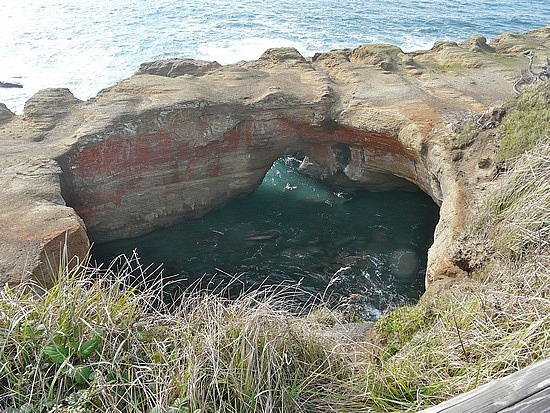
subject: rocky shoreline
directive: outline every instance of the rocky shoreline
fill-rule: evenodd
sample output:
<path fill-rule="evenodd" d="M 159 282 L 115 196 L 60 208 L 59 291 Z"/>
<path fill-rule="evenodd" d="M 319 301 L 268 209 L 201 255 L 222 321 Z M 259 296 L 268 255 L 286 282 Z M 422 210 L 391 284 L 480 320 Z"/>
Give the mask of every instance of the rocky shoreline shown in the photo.
<path fill-rule="evenodd" d="M 259 60 L 230 65 L 175 59 L 144 64 L 134 76 L 100 92 L 96 97 L 85 102 L 78 100 L 66 89 L 43 89 L 26 102 L 23 115 L 15 115 L 0 103 L 0 282 L 14 285 L 31 276 L 47 284 L 55 276 L 60 256 L 85 258 L 91 241 L 98 242 L 137 235 L 201 215 L 257 187 L 273 162 L 283 155 L 300 152 L 307 156 L 307 172 L 335 185 L 364 189 L 389 189 L 414 184 L 431 196 L 441 209 L 433 246 L 429 250 L 426 284 L 431 285 L 435 280 L 464 275 L 469 267 L 457 255 L 457 242 L 467 222 L 467 207 L 481 196 L 496 174 L 496 143 L 489 124 L 482 132 L 482 138 L 463 147 L 459 158 L 447 139 L 463 118 L 490 119 L 495 109 L 514 94 L 513 85 L 527 64 L 524 51 L 535 51 L 535 64 L 542 64 L 550 53 L 550 26 L 523 34 L 506 33 L 489 42 L 477 35 L 463 43 L 438 42 L 428 51 L 405 53 L 392 45 L 365 45 L 353 50 L 333 50 L 307 59 L 291 48 L 267 50 Z"/>

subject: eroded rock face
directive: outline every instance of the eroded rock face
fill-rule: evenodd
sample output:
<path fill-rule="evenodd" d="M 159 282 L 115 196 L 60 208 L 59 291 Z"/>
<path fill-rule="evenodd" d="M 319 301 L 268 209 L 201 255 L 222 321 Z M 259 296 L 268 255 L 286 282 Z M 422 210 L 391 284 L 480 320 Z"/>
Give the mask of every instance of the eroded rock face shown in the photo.
<path fill-rule="evenodd" d="M 515 47 L 505 35 L 489 45 L 479 36 L 462 43 L 438 43 L 429 51 L 406 54 L 392 45 L 372 45 L 320 54 L 310 61 L 291 48 L 267 50 L 259 60 L 227 66 L 186 60 L 163 61 L 144 65 L 138 74 L 103 91 L 87 103 L 79 101 L 66 89 L 49 89 L 38 93 L 26 103 L 24 115 L 15 116 L 0 106 L 0 182 L 0 282 L 16 283 L 32 275 L 46 282 L 51 275 L 47 262 L 57 262 L 67 240 L 67 257 L 86 255 L 90 240 L 98 242 L 137 235 L 201 215 L 257 187 L 274 161 L 284 155 L 299 152 L 305 156 L 303 170 L 332 184 L 354 188 L 391 189 L 416 185 L 431 196 L 441 207 L 441 217 L 429 255 L 427 284 L 439 277 L 464 273 L 452 261 L 453 245 L 465 223 L 465 209 L 481 183 L 490 179 L 494 171 L 491 167 L 471 171 L 454 162 L 445 141 L 451 120 L 467 112 L 480 113 L 512 96 L 512 84 L 526 60 L 517 50 L 528 44 L 542 53 L 550 48 L 549 27 L 523 35 L 516 35 Z M 483 159 L 494 156 L 488 143 L 484 147 Z"/>
<path fill-rule="evenodd" d="M 5 104 L 1 103 L 0 104 L 0 124 L 5 121 L 11 119 L 11 118 L 16 115 L 8 109 Z"/>
<path fill-rule="evenodd" d="M 428 186 L 417 174 L 415 156 L 393 137 L 351 129 L 337 124 L 328 127 L 324 124 L 313 125 L 305 119 L 274 118 L 256 119 L 254 114 L 241 113 L 239 117 L 226 116 L 223 120 L 218 119 L 218 111 L 214 110 L 209 118 L 201 108 L 194 113 L 186 112 L 189 120 L 182 122 L 180 112 L 172 113 L 170 119 L 177 118 L 177 123 L 159 121 L 160 113 L 155 113 L 150 122 L 160 127 L 156 130 L 145 130 L 129 138 L 121 134 L 112 134 L 109 139 L 82 141 L 59 160 L 64 169 L 64 197 L 86 223 L 90 237 L 97 242 L 139 235 L 160 227 L 170 225 L 182 219 L 197 217 L 212 209 L 222 205 L 239 195 L 252 192 L 258 187 L 267 171 L 275 160 L 285 155 L 300 152 L 314 160 L 321 171 L 319 178 L 338 184 L 361 188 L 385 189 L 406 186 L 408 181 L 416 182 L 423 187 Z"/>
<path fill-rule="evenodd" d="M 66 206 L 61 194 L 59 179 L 61 170 L 55 161 L 51 159 L 36 157 L 12 164 L 6 167 L 0 176 L 0 186 L 2 190 L 0 217 L 1 242 L 0 277 L 3 283 L 7 282 L 15 284 L 27 278 L 31 275 L 44 285 L 49 286 L 57 275 L 59 263 L 63 261 L 70 266 L 77 264 L 77 260 L 72 260 L 75 256 L 83 258 L 89 249 L 89 242 L 83 221 L 75 214 L 73 209 Z"/>

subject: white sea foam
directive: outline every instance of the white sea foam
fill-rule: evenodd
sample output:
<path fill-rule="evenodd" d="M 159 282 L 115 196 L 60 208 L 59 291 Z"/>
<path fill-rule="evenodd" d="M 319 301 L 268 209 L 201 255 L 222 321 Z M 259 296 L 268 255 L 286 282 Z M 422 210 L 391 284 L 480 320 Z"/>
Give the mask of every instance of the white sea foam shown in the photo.
<path fill-rule="evenodd" d="M 24 84 L 24 89 L 0 89 L 0 100 L 13 110 L 21 112 L 25 100 L 43 87 L 69 87 L 78 98 L 85 99 L 94 96 L 99 90 L 134 73 L 141 62 L 167 57 L 185 57 L 215 60 L 223 64 L 258 58 L 269 47 L 295 46 L 304 56 L 336 48 L 351 48 L 370 43 L 392 43 L 406 51 L 429 49 L 436 40 L 461 40 L 478 33 L 490 38 L 505 30 L 521 32 L 548 24 L 547 17 L 550 13 L 550 3 L 537 0 L 489 0 L 482 3 L 466 0 L 459 4 L 450 0 L 401 1 L 397 0 L 316 0 L 298 3 L 292 0 L 241 0 L 238 6 L 231 0 L 212 0 L 207 3 L 157 0 L 154 5 L 136 0 L 98 0 L 91 2 L 72 0 L 28 0 L 24 2 L 0 2 L 0 80 L 17 80 Z M 535 8 L 539 11 L 528 15 L 516 12 Z"/>

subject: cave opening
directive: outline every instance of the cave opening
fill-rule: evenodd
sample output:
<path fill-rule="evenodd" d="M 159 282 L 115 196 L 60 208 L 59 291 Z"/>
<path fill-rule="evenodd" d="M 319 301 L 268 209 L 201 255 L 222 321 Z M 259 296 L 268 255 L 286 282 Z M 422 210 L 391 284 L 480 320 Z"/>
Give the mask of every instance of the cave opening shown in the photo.
<path fill-rule="evenodd" d="M 352 303 L 362 318 L 374 320 L 388 308 L 416 301 L 423 294 L 428 249 L 432 243 L 439 210 L 431 198 L 421 191 L 397 190 L 388 191 L 344 190 L 329 186 L 298 171 L 303 157 L 287 156 L 275 161 L 258 188 L 251 194 L 235 199 L 225 206 L 198 218 L 190 220 L 134 238 L 116 240 L 94 245 L 92 258 L 107 265 L 121 254 L 131 255 L 136 251 L 143 265 L 155 268 L 162 263 L 163 275 L 177 281 L 168 288 L 182 288 L 199 283 L 206 288 L 231 284 L 234 293 L 271 285 L 297 286 L 295 299 L 303 301 L 321 297 L 332 304 Z"/>

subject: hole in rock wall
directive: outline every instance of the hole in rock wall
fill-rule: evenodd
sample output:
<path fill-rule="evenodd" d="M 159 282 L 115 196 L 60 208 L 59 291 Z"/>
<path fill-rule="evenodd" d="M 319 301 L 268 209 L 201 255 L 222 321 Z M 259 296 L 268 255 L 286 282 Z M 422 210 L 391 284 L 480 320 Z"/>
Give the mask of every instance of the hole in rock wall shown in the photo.
<path fill-rule="evenodd" d="M 389 307 L 416 301 L 424 291 L 424 279 L 428 248 L 432 244 L 434 229 L 438 219 L 438 208 L 429 196 L 420 191 L 392 191 L 378 192 L 337 190 L 298 172 L 299 158 L 286 156 L 275 162 L 256 191 L 200 218 L 188 221 L 138 237 L 95 245 L 91 253 L 97 261 L 108 264 L 120 254 L 130 255 L 136 250 L 143 265 L 155 268 L 162 263 L 163 275 L 178 281 L 166 287 L 169 294 L 192 284 L 211 289 L 221 286 L 233 294 L 267 285 L 285 284 L 296 289 L 293 298 L 303 301 L 321 297 L 335 305 L 345 305 L 367 319 L 375 319 Z"/>

